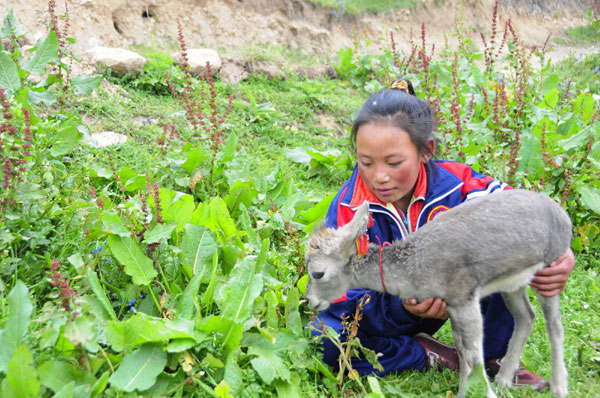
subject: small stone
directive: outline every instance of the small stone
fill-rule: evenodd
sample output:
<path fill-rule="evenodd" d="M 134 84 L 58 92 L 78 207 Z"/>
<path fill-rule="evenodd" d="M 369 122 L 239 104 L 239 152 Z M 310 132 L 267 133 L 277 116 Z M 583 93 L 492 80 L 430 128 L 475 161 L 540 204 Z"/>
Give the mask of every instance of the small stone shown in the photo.
<path fill-rule="evenodd" d="M 104 131 L 102 132 L 92 133 L 91 136 L 87 136 L 83 138 L 83 142 L 84 142 L 91 146 L 98 148 L 102 148 L 118 144 L 125 143 L 128 139 L 128 137 L 122 134 L 116 133 L 112 131 Z"/>

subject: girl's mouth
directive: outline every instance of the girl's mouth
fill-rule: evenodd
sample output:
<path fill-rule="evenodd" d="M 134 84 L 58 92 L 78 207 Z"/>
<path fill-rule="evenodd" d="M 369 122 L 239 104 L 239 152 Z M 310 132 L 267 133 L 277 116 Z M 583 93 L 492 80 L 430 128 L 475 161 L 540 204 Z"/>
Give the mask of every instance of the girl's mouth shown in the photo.
<path fill-rule="evenodd" d="M 394 189 L 377 189 L 378 194 L 382 196 L 387 196 L 391 195 L 394 191 Z"/>

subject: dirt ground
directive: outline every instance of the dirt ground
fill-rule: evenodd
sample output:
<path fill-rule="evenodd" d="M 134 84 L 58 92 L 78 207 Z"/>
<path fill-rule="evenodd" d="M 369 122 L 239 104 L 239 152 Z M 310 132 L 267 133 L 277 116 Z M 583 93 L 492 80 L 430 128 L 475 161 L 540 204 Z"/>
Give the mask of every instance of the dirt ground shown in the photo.
<path fill-rule="evenodd" d="M 423 0 L 414 11 L 398 10 L 381 15 L 366 15 L 358 17 L 334 13 L 332 9 L 323 9 L 301 0 L 85 0 L 73 0 L 68 2 L 70 36 L 78 39 L 72 50 L 77 54 L 97 45 L 127 48 L 136 45 L 174 50 L 178 47 L 177 19 L 181 21 L 188 48 L 215 48 L 221 53 L 231 53 L 245 46 L 263 43 L 280 44 L 309 53 L 333 53 L 357 43 L 362 46 L 368 41 L 374 43 L 369 47 L 375 50 L 381 45 L 388 45 L 390 31 L 394 32 L 398 48 L 409 53 L 411 33 L 416 40 L 420 40 L 421 24 L 425 23 L 428 43 L 436 43 L 436 48 L 457 44 L 453 34 L 459 21 L 463 21 L 463 27 L 476 45 L 481 45 L 480 31 L 490 36 L 494 0 Z M 548 37 L 562 37 L 566 29 L 586 24 L 585 9 L 590 0 L 502 0 L 499 12 L 499 29 L 504 29 L 504 21 L 510 18 L 520 37 L 528 47 L 542 46 Z M 48 0 L 0 0 L 0 18 L 12 9 L 17 20 L 27 31 L 25 42 L 32 45 L 46 33 L 45 22 L 48 18 Z M 554 60 L 570 55 L 598 51 L 598 46 L 576 47 L 560 46 L 551 42 L 549 53 Z M 65 14 L 64 1 L 58 0 L 56 5 L 57 15 Z"/>

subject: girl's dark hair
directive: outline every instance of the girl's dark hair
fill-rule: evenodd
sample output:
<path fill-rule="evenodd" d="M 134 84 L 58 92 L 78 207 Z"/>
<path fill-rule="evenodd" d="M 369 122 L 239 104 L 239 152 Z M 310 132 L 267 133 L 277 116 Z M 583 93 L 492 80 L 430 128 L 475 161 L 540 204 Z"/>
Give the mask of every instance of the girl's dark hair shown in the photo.
<path fill-rule="evenodd" d="M 367 99 L 353 123 L 351 131 L 351 144 L 354 151 L 356 151 L 356 137 L 358 129 L 363 125 L 374 122 L 383 122 L 400 128 L 408 133 L 412 141 L 416 146 L 420 154 L 424 154 L 428 149 L 426 142 L 435 138 L 433 132 L 433 120 L 430 108 L 427 102 L 416 97 L 412 83 L 406 79 L 393 81 L 389 89 L 382 89 Z"/>

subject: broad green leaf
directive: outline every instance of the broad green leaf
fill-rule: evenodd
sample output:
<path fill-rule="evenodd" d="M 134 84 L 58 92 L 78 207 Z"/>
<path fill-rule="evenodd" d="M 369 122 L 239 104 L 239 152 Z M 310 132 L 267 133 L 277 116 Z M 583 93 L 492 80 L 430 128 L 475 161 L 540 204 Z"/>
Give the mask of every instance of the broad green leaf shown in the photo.
<path fill-rule="evenodd" d="M 116 321 L 117 317 L 111 304 L 104 290 L 100 284 L 97 274 L 92 269 L 88 269 L 87 274 L 88 282 L 94 294 L 98 299 L 102 305 L 105 311 L 110 317 L 112 319 Z"/>
<path fill-rule="evenodd" d="M 584 123 L 589 123 L 595 111 L 594 108 L 594 99 L 591 93 L 582 93 L 577 99 L 574 104 L 574 107 L 580 115 L 581 118 Z"/>
<path fill-rule="evenodd" d="M 100 86 L 104 78 L 102 75 L 98 75 L 94 76 L 76 76 L 71 79 L 71 83 L 75 86 L 76 89 L 79 94 L 88 94 L 90 93 Z"/>
<path fill-rule="evenodd" d="M 94 353 L 98 351 L 99 347 L 96 341 L 96 326 L 92 320 L 85 316 L 78 316 L 76 319 L 66 324 L 64 328 L 63 336 L 69 340 L 74 345 L 83 345 L 86 349 L 86 350 Z"/>
<path fill-rule="evenodd" d="M 114 213 L 104 212 L 101 217 L 102 223 L 102 230 L 122 237 L 131 237 L 131 233 L 128 228 L 125 227 L 123 219 L 119 215 Z"/>
<path fill-rule="evenodd" d="M 306 151 L 313 159 L 320 163 L 332 165 L 341 154 L 341 151 L 337 149 L 332 149 L 324 151 L 319 151 L 310 149 Z"/>
<path fill-rule="evenodd" d="M 208 335 L 215 334 L 215 336 L 219 338 L 219 342 L 226 350 L 226 352 L 231 352 L 238 349 L 243 336 L 244 330 L 243 324 L 236 323 L 219 316 L 212 316 L 202 319 L 197 325 L 198 330 Z"/>
<path fill-rule="evenodd" d="M 563 139 L 558 142 L 558 145 L 563 148 L 564 151 L 568 151 L 575 148 L 580 148 L 585 145 L 586 145 L 589 139 L 589 127 L 586 127 L 579 132 L 567 138 Z"/>
<path fill-rule="evenodd" d="M 305 164 L 311 163 L 310 162 L 312 158 L 307 152 L 306 148 L 298 147 L 291 149 L 286 149 L 284 152 L 285 156 L 295 162 Z"/>
<path fill-rule="evenodd" d="M 189 151 L 186 160 L 181 166 L 189 175 L 193 174 L 200 166 L 207 156 L 204 147 L 199 146 Z"/>
<path fill-rule="evenodd" d="M 157 376 L 163 371 L 167 361 L 167 355 L 161 344 L 146 344 L 130 354 L 125 355 L 118 369 L 108 380 L 110 384 L 124 391 L 129 392 L 136 390 L 141 391 L 149 390 L 156 382 Z"/>
<path fill-rule="evenodd" d="M 117 172 L 127 191 L 131 192 L 137 190 L 144 189 L 147 185 L 147 183 L 145 175 L 139 175 L 130 168 L 128 167 L 124 167 Z M 154 203 L 152 195 L 149 199 L 149 203 Z"/>
<path fill-rule="evenodd" d="M 263 282 L 262 275 L 256 273 L 256 268 L 255 259 L 247 257 L 237 264 L 230 274 L 230 279 L 226 285 L 221 288 L 221 304 L 223 317 L 232 321 L 241 323 L 245 322 L 252 312 L 255 298 L 262 292 L 263 286 Z"/>
<path fill-rule="evenodd" d="M 221 153 L 220 153 L 222 161 L 226 163 L 230 162 L 235 156 L 237 152 L 238 140 L 237 136 L 235 132 L 231 132 L 226 139 L 225 146 L 221 148 Z"/>
<path fill-rule="evenodd" d="M 306 294 L 306 290 L 308 279 L 308 274 L 306 274 L 301 277 L 300 278 L 297 283 L 297 287 L 300 293 L 300 294 L 304 296 Z"/>
<path fill-rule="evenodd" d="M 177 315 L 182 318 L 191 319 L 194 313 L 194 301 L 198 294 L 198 292 L 203 275 L 203 273 L 198 273 L 190 280 L 181 296 L 177 305 Z"/>
<path fill-rule="evenodd" d="M 18 68 L 14 61 L 4 52 L 0 50 L 0 88 L 3 88 L 7 93 L 9 95 L 15 94 L 21 87 L 21 81 L 19 77 Z"/>
<path fill-rule="evenodd" d="M 542 104 L 541 107 L 547 106 L 548 108 L 553 109 L 555 108 L 558 102 L 559 96 L 558 90 L 556 89 L 551 89 L 544 97 L 544 99 Z"/>
<path fill-rule="evenodd" d="M 38 369 L 41 384 L 45 387 L 55 392 L 58 392 L 65 388 L 68 384 L 73 382 L 77 385 L 90 385 L 95 383 L 95 378 L 89 373 L 79 369 L 70 363 L 57 360 L 50 360 L 41 364 Z"/>
<path fill-rule="evenodd" d="M 556 89 L 559 82 L 559 78 L 558 74 L 553 74 L 544 79 L 544 80 L 542 84 L 542 89 L 540 94 L 543 98 L 551 89 Z"/>
<path fill-rule="evenodd" d="M 253 249 L 257 249 L 260 245 L 260 240 L 255 230 L 255 228 L 245 205 L 242 203 L 240 206 L 240 212 L 237 218 L 242 230 L 246 233 L 246 240 L 250 245 Z"/>
<path fill-rule="evenodd" d="M 15 238 L 15 236 L 11 234 L 8 230 L 2 229 L 0 231 L 0 242 L 7 244 L 11 243 Z"/>
<path fill-rule="evenodd" d="M 75 381 L 74 383 L 73 381 L 68 384 L 62 388 L 53 395 L 52 398 L 73 398 L 73 396 L 75 388 Z"/>
<path fill-rule="evenodd" d="M 597 190 L 585 185 L 581 185 L 576 187 L 576 191 L 581 195 L 581 202 L 585 207 L 594 212 L 598 215 L 600 215 L 600 191 Z"/>
<path fill-rule="evenodd" d="M 58 60 L 58 56 L 59 42 L 54 30 L 49 30 L 46 38 L 42 42 L 38 44 L 37 49 L 35 54 L 23 68 L 24 70 L 37 75 L 41 75 L 45 73 L 47 64 L 54 61 Z"/>
<path fill-rule="evenodd" d="M 74 396 L 75 384 L 74 382 L 70 382 L 61 389 L 54 394 L 52 398 L 73 398 Z"/>
<path fill-rule="evenodd" d="M 232 389 L 235 394 L 233 396 L 238 396 L 242 389 L 243 385 L 243 376 L 242 371 L 238 364 L 238 350 L 227 355 L 226 365 L 225 366 L 224 379 Z"/>
<path fill-rule="evenodd" d="M 291 376 L 290 381 L 286 381 L 279 379 L 275 380 L 273 384 L 276 389 L 278 398 L 299 398 L 303 397 L 302 391 L 302 387 L 300 385 L 300 379 L 296 373 L 292 373 Z"/>
<path fill-rule="evenodd" d="M 233 396 L 229 393 L 233 391 L 232 389 L 225 380 L 221 380 L 215 388 L 214 391 L 217 397 L 222 398 L 233 398 Z"/>
<path fill-rule="evenodd" d="M 373 376 L 367 376 L 367 380 L 371 390 L 377 397 L 384 398 L 385 396 L 382 390 L 377 378 Z"/>
<path fill-rule="evenodd" d="M 191 349 L 197 345 L 198 341 L 195 339 L 183 338 L 185 339 L 175 339 L 168 343 L 166 347 L 167 352 L 172 353 L 179 353 Z"/>
<path fill-rule="evenodd" d="M 105 371 L 99 379 L 93 384 L 91 392 L 92 397 L 101 396 L 101 395 L 104 391 L 105 390 L 108 383 L 108 379 L 110 375 L 110 371 Z"/>
<path fill-rule="evenodd" d="M 177 224 L 177 228 L 182 228 L 191 221 L 196 205 L 193 196 L 172 190 L 160 188 L 160 197 L 162 209 L 162 216 L 164 221 L 171 221 Z M 150 198 L 149 203 L 154 204 L 154 198 Z"/>
<path fill-rule="evenodd" d="M 251 181 L 236 181 L 230 189 L 229 194 L 225 197 L 225 201 L 232 215 L 236 215 L 240 213 L 240 205 L 243 204 L 246 208 L 252 205 L 253 200 L 257 197 L 258 193 L 254 186 L 254 183 Z"/>
<path fill-rule="evenodd" d="M 2 384 L 2 398 L 37 398 L 40 388 L 40 382 L 38 378 L 38 374 L 35 368 L 33 356 L 31 352 L 26 345 L 20 345 L 15 351 L 13 356 L 8 363 L 8 372 Z"/>
<path fill-rule="evenodd" d="M 202 301 L 201 299 L 202 304 L 206 307 L 211 305 L 214 301 L 214 292 L 216 287 L 217 281 L 217 275 L 219 263 L 219 258 L 217 249 L 213 254 L 212 268 L 210 277 L 210 281 L 208 286 L 202 296 Z"/>
<path fill-rule="evenodd" d="M 144 254 L 133 239 L 114 235 L 110 235 L 108 239 L 108 245 L 116 259 L 123 265 L 126 273 L 131 276 L 134 284 L 147 286 L 157 275 L 157 271 L 154 269 L 152 260 Z"/>
<path fill-rule="evenodd" d="M 167 342 L 171 339 L 188 338 L 195 339 L 194 325 L 191 321 L 181 318 L 170 320 L 154 317 L 142 313 L 138 313 L 125 321 L 111 321 L 106 327 L 105 331 L 108 342 L 116 352 L 120 352 L 124 350 L 129 351 L 143 344 L 152 342 L 161 343 Z"/>
<path fill-rule="evenodd" d="M 220 197 L 216 197 L 211 200 L 210 205 L 210 209 L 211 219 L 220 231 L 222 231 L 224 235 L 228 240 L 233 237 L 239 234 L 234 221 L 230 215 L 226 203 Z"/>
<path fill-rule="evenodd" d="M 1 31 L 1 37 L 6 39 L 10 38 L 13 33 L 17 39 L 18 38 L 24 35 L 25 31 L 23 27 L 19 24 L 13 14 L 13 10 L 11 9 L 4 19 Z"/>
<path fill-rule="evenodd" d="M 160 223 L 154 226 L 152 230 L 146 231 L 144 234 L 144 241 L 146 244 L 157 243 L 171 238 L 172 233 L 176 226 L 171 224 Z"/>
<path fill-rule="evenodd" d="M 38 91 L 31 89 L 28 92 L 28 97 L 30 102 L 34 104 L 38 104 L 42 103 L 47 106 L 50 106 L 56 103 L 57 101 L 56 97 L 52 91 L 45 89 Z"/>
<path fill-rule="evenodd" d="M 65 155 L 71 151 L 79 141 L 83 135 L 81 131 L 78 129 L 76 124 L 73 119 L 69 119 L 68 121 L 63 123 L 55 137 L 55 141 L 50 151 L 51 155 L 55 157 L 61 157 Z"/>
<path fill-rule="evenodd" d="M 16 349 L 20 346 L 28 329 L 33 308 L 27 287 L 22 281 L 18 280 L 8 296 L 8 316 L 5 327 L 0 333 L 0 372 L 6 373 L 9 362 L 15 353 Z"/>
<path fill-rule="evenodd" d="M 231 217 L 228 210 L 227 205 L 221 197 L 215 197 L 208 203 L 201 203 L 196 210 L 191 221 L 192 224 L 201 225 L 205 226 L 215 232 L 219 232 L 228 240 L 232 237 L 238 234 L 238 232 L 234 221 Z"/>
<path fill-rule="evenodd" d="M 279 326 L 279 319 L 278 310 L 279 304 L 277 296 L 272 290 L 268 290 L 263 296 L 265 301 L 266 313 L 266 318 L 267 326 L 273 329 L 277 329 Z"/>
<path fill-rule="evenodd" d="M 301 213 L 300 216 L 300 221 L 304 223 L 306 226 L 303 231 L 307 233 L 311 232 L 314 228 L 320 224 L 324 218 L 331 203 L 336 194 L 334 193 L 327 196 L 316 205 Z"/>
<path fill-rule="evenodd" d="M 185 234 L 181 243 L 181 250 L 183 257 L 182 261 L 184 265 L 191 267 L 193 275 L 204 275 L 206 268 L 211 264 L 214 252 L 218 247 L 214 233 L 204 226 L 188 224 L 185 227 Z"/>
<path fill-rule="evenodd" d="M 76 253 L 67 258 L 67 259 L 72 266 L 78 271 L 82 269 L 82 268 L 85 264 L 83 260 L 82 256 L 80 253 Z"/>
<path fill-rule="evenodd" d="M 247 354 L 257 356 L 250 361 L 254 369 L 265 383 L 270 385 L 276 378 L 286 381 L 290 381 L 290 373 L 287 367 L 281 358 L 273 351 L 259 347 L 250 346 Z"/>
<path fill-rule="evenodd" d="M 289 291 L 285 306 L 285 315 L 286 325 L 288 329 L 297 334 L 301 336 L 303 328 L 299 311 L 299 290 L 294 287 Z"/>
<path fill-rule="evenodd" d="M 540 142 L 535 135 L 528 134 L 521 137 L 521 147 L 519 151 L 519 156 L 521 160 L 519 162 L 519 169 L 527 171 L 530 179 L 538 179 L 538 172 L 543 172 L 543 162 L 540 149 L 539 151 Z"/>

